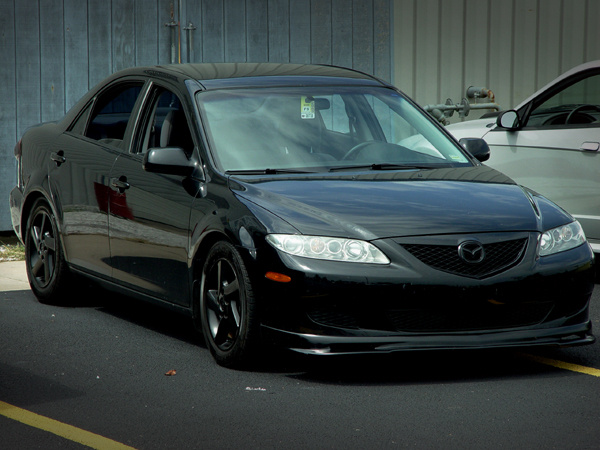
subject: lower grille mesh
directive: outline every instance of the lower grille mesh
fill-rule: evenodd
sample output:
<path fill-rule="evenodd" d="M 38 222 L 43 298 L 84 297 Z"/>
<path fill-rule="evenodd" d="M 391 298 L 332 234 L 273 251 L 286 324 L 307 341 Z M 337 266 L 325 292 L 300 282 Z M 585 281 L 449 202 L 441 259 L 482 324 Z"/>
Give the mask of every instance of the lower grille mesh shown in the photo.
<path fill-rule="evenodd" d="M 401 332 L 435 332 L 472 331 L 488 329 L 502 329 L 533 325 L 543 322 L 553 309 L 553 301 L 526 302 L 514 304 L 496 304 L 484 301 L 466 303 L 455 308 L 443 307 L 437 307 L 390 309 L 381 310 L 378 315 L 365 315 L 355 311 L 342 311 L 326 308 L 315 308 L 308 312 L 311 320 L 326 326 L 349 329 L 374 329 Z"/>
<path fill-rule="evenodd" d="M 506 305 L 483 305 L 458 311 L 428 310 L 406 310 L 388 311 L 387 316 L 396 331 L 410 331 L 414 332 L 423 331 L 468 331 L 488 329 L 497 329 L 524 326 L 540 323 L 547 317 L 553 306 L 552 302 L 543 302 L 539 303 L 526 303 L 512 306 Z"/>

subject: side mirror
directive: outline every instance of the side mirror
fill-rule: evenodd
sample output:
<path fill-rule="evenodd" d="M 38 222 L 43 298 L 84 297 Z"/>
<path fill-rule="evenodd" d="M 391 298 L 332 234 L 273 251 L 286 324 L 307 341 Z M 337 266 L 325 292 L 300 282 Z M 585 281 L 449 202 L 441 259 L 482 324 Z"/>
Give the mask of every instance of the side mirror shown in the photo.
<path fill-rule="evenodd" d="M 149 172 L 185 176 L 190 176 L 196 171 L 198 164 L 194 161 L 188 158 L 184 150 L 178 147 L 170 147 L 158 148 L 149 148 L 144 156 L 143 163 L 143 169 Z"/>
<path fill-rule="evenodd" d="M 508 111 L 501 112 L 497 118 L 496 123 L 498 126 L 504 129 L 513 131 L 519 129 L 521 125 L 520 126 L 520 121 L 517 112 L 513 110 L 508 110 Z"/>
<path fill-rule="evenodd" d="M 462 138 L 459 142 L 467 151 L 479 161 L 482 162 L 487 161 L 490 157 L 490 149 L 486 141 L 480 138 Z"/>

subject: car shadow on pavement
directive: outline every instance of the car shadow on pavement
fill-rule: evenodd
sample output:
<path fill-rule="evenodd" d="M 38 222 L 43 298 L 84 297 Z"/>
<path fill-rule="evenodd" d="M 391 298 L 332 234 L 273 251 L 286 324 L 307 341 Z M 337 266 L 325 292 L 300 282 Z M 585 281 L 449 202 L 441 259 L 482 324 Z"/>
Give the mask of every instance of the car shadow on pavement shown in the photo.
<path fill-rule="evenodd" d="M 410 352 L 400 352 L 389 354 L 334 356 L 309 356 L 269 346 L 265 346 L 254 361 L 244 369 L 253 372 L 279 374 L 309 382 L 328 384 L 361 385 L 368 384 L 382 385 L 393 384 L 433 384 L 509 378 L 514 377 L 544 377 L 563 376 L 563 372 L 551 367 L 521 357 L 525 352 L 550 358 L 567 360 L 575 364 L 589 364 L 580 347 L 563 349 L 538 347 L 521 349 L 441 350 Z M 111 292 L 94 284 L 83 286 L 79 292 L 86 292 L 86 296 L 69 299 L 69 307 L 93 308 L 104 313 L 178 340 L 207 349 L 201 334 L 195 330 L 191 318 L 178 313 L 144 301 Z"/>
<path fill-rule="evenodd" d="M 555 369 L 529 361 L 521 356 L 520 351 L 510 349 L 494 350 L 453 350 L 408 352 L 385 355 L 361 355 L 327 358 L 319 357 L 319 360 L 310 362 L 305 371 L 291 376 L 300 380 L 322 384 L 343 385 L 412 385 L 458 383 L 498 379 L 563 376 Z"/>
<path fill-rule="evenodd" d="M 78 286 L 77 292 L 86 292 L 85 296 L 77 296 L 73 295 L 64 302 L 65 307 L 80 308 L 93 308 L 99 311 L 167 336 L 192 344 L 204 344 L 202 338 L 195 331 L 191 319 L 179 313 L 151 303 L 113 292 L 86 280 L 77 280 Z"/>
<path fill-rule="evenodd" d="M 84 396 L 85 392 L 81 390 L 74 389 L 66 385 L 61 383 L 55 378 L 50 379 L 46 377 L 37 375 L 14 364 L 6 364 L 0 361 L 0 399 L 11 404 L 18 404 L 22 407 L 29 407 L 40 404 L 56 402 L 79 397 Z"/>

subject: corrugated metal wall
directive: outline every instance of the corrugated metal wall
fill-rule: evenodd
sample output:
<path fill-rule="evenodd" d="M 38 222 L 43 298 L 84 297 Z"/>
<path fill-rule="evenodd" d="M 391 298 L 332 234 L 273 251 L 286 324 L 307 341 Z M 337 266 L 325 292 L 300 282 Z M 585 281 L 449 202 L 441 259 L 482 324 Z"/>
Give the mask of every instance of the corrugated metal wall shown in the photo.
<path fill-rule="evenodd" d="M 442 103 L 449 97 L 456 103 L 460 102 L 468 85 L 486 87 L 495 92 L 496 100 L 504 109 L 514 106 L 563 72 L 583 62 L 600 59 L 600 0 L 394 0 L 394 83 L 422 105 Z M 479 116 L 474 112 L 468 118 Z M 459 120 L 455 114 L 452 121 Z"/>
<path fill-rule="evenodd" d="M 459 103 L 469 85 L 488 87 L 495 93 L 497 102 L 504 108 L 513 106 L 564 71 L 582 62 L 600 58 L 600 0 L 181 0 L 181 22 L 184 27 L 191 21 L 197 29 L 193 33 L 194 46 L 190 49 L 193 61 L 278 61 L 328 63 L 353 67 L 389 79 L 422 104 L 443 103 L 448 97 Z M 165 24 L 178 16 L 180 0 L 0 0 L 0 122 L 0 230 L 10 229 L 7 197 L 15 178 L 13 148 L 18 136 L 28 127 L 41 121 L 58 119 L 88 89 L 111 72 L 128 66 L 168 63 L 171 57 L 170 30 Z M 181 60 L 187 61 L 186 31 L 182 31 Z M 468 118 L 479 115 L 473 111 Z"/>
<path fill-rule="evenodd" d="M 267 61 L 302 63 L 324 63 L 354 67 L 391 81 L 391 58 L 392 0 L 0 0 L 0 169 L 0 230 L 11 229 L 7 195 L 15 184 L 14 145 L 26 128 L 39 122 L 58 119 L 91 87 L 113 71 L 136 65 L 164 64 L 171 61 L 171 28 L 164 25 L 180 17 L 182 26 L 192 23 L 196 28 L 192 33 L 193 44 L 189 53 L 193 62 L 248 61 L 258 62 Z M 187 62 L 188 49 L 187 32 L 181 29 L 181 47 L 175 46 L 176 61 Z"/>

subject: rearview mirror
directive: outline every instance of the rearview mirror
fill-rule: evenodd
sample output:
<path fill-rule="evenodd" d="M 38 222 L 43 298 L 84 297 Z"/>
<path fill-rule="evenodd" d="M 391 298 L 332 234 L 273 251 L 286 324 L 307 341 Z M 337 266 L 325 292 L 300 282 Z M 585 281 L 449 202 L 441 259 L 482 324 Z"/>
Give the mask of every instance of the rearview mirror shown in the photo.
<path fill-rule="evenodd" d="M 486 141 L 480 138 L 462 138 L 459 142 L 467 151 L 479 161 L 482 162 L 487 161 L 490 157 L 490 149 Z"/>

